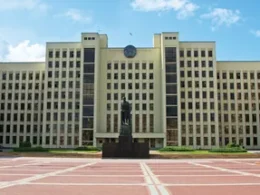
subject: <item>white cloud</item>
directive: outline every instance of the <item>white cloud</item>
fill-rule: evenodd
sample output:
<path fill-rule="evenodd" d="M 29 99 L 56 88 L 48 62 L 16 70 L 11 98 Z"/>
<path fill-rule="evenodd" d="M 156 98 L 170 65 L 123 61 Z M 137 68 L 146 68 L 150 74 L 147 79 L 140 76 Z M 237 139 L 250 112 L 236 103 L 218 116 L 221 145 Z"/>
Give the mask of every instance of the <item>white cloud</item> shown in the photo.
<path fill-rule="evenodd" d="M 76 9 L 70 9 L 64 14 L 63 15 L 73 20 L 74 21 L 80 22 L 89 23 L 92 21 L 92 18 L 80 10 Z"/>
<path fill-rule="evenodd" d="M 257 37 L 259 37 L 260 39 L 260 30 L 251 30 L 250 32 Z"/>
<path fill-rule="evenodd" d="M 224 25 L 228 27 L 239 22 L 242 18 L 239 10 L 233 10 L 221 8 L 214 8 L 211 12 L 201 15 L 202 20 L 203 19 L 207 19 L 211 20 L 212 24 L 212 30 L 216 30 L 219 27 Z"/>
<path fill-rule="evenodd" d="M 45 46 L 40 44 L 30 44 L 30 42 L 29 40 L 25 40 L 16 45 L 11 45 L 9 44 L 5 41 L 0 41 L 0 45 L 2 43 L 4 43 L 2 47 L 0 49 L 0 59 L 1 61 L 10 62 L 30 62 L 35 61 L 33 62 L 40 61 L 44 61 L 45 59 Z"/>
<path fill-rule="evenodd" d="M 177 18 L 180 19 L 184 19 L 195 14 L 193 13 L 200 7 L 188 0 L 134 0 L 131 4 L 132 8 L 137 11 L 143 11 L 147 12 L 154 11 L 159 11 L 157 12 L 164 11 L 173 10 L 177 12 Z"/>
<path fill-rule="evenodd" d="M 8 42 L 3 40 L 0 40 L 0 61 L 3 61 L 5 56 L 8 54 Z"/>
<path fill-rule="evenodd" d="M 50 7 L 45 3 L 44 3 L 40 0 L 0 0 L 0 11 L 20 10 L 34 10 L 41 11 L 45 11 Z"/>

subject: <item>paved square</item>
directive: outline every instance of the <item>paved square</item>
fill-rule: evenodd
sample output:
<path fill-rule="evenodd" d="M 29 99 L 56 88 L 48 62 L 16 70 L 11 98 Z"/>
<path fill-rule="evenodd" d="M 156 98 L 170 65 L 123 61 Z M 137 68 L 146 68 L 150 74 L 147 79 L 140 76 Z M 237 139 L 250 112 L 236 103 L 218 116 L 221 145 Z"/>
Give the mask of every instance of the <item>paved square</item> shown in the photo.
<path fill-rule="evenodd" d="M 205 195 L 233 194 L 240 195 L 258 195 L 260 190 L 260 159 L 233 159 L 227 160 L 223 159 L 160 160 L 113 160 L 91 159 L 59 158 L 19 158 L 0 158 L 0 195 L 41 195 L 58 194 L 67 195 L 71 194 L 80 195 L 113 195 L 117 194 L 124 195 L 192 195 L 196 194 Z"/>

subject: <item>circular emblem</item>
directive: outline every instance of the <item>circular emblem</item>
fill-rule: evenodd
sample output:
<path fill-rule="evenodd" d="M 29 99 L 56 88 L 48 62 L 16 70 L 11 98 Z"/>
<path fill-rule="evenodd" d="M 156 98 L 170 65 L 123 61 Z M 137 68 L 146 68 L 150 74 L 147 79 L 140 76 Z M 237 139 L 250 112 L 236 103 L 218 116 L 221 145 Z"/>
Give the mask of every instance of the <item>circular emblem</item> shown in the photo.
<path fill-rule="evenodd" d="M 131 58 L 135 57 L 137 52 L 136 48 L 132 45 L 129 45 L 124 48 L 124 53 L 125 57 L 130 58 Z"/>

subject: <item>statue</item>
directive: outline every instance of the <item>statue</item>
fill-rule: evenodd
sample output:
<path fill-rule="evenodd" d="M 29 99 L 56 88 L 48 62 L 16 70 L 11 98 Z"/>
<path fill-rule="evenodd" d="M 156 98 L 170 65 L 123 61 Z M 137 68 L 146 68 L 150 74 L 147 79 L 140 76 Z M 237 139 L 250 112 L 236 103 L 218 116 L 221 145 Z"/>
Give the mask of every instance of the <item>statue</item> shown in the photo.
<path fill-rule="evenodd" d="M 123 101 L 121 105 L 121 122 L 120 135 L 131 135 L 132 131 L 131 120 L 131 106 L 129 102 L 127 102 L 125 97 L 124 96 Z"/>
<path fill-rule="evenodd" d="M 131 120 L 130 122 L 131 115 L 130 117 L 131 109 L 131 105 L 130 105 L 128 101 L 127 103 L 125 96 L 123 99 L 123 103 L 121 105 L 121 115 L 122 117 L 121 124 L 126 125 L 130 125 Z"/>

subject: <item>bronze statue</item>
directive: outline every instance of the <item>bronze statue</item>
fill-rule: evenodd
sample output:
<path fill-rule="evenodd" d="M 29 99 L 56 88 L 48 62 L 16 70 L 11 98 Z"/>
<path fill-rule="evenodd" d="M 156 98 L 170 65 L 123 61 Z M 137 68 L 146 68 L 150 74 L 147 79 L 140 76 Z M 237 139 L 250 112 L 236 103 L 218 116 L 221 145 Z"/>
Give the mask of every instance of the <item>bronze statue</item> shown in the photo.
<path fill-rule="evenodd" d="M 122 116 L 121 124 L 126 125 L 130 125 L 131 123 L 131 106 L 129 102 L 127 102 L 125 97 L 123 97 L 123 103 L 121 105 L 121 118 Z"/>

